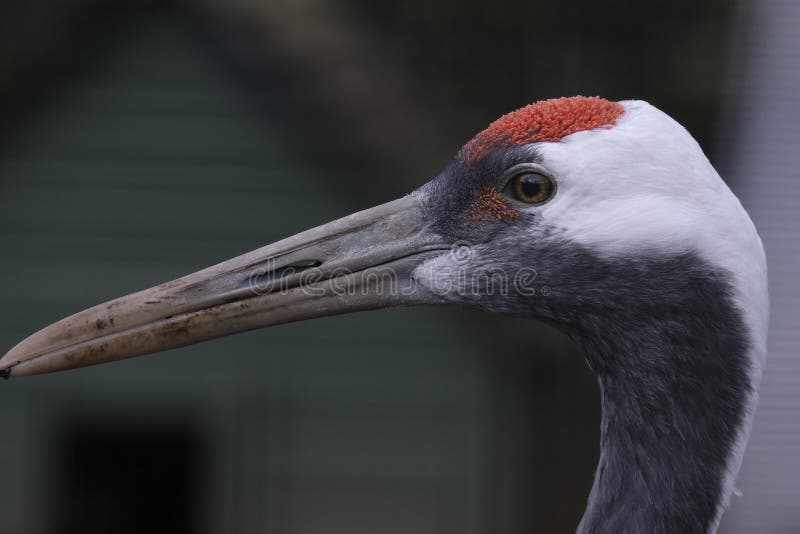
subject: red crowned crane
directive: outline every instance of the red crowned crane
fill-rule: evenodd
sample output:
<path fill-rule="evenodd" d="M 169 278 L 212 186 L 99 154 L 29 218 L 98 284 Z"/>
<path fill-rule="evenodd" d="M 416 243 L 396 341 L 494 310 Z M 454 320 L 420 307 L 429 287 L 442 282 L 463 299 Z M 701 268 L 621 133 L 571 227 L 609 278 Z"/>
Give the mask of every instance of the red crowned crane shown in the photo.
<path fill-rule="evenodd" d="M 102 304 L 57 322 L 22 341 L 0 360 L 0 373 L 7 378 L 57 371 L 157 352 L 247 330 L 309 318 L 391 306 L 451 304 L 539 319 L 562 329 L 579 345 L 599 382 L 602 406 L 601 455 L 579 533 L 714 533 L 733 491 L 757 400 L 757 388 L 765 359 L 768 306 L 765 255 L 754 224 L 688 132 L 670 117 L 643 101 L 612 102 L 599 98 L 575 97 L 540 101 L 501 117 L 466 144 L 441 174 L 406 197 L 343 218 L 165 284 Z M 502 292 L 490 281 L 499 273 L 509 284 Z M 528 283 L 535 273 L 536 284 L 551 290 L 539 292 Z"/>

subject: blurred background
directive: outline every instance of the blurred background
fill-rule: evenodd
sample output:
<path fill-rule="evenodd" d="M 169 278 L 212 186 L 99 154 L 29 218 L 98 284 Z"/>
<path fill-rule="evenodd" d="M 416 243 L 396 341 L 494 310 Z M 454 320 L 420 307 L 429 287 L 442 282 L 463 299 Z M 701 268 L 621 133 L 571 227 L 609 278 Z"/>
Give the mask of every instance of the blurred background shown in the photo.
<path fill-rule="evenodd" d="M 499 115 L 541 98 L 578 94 L 647 99 L 688 127 L 753 216 L 768 250 L 772 296 L 771 350 L 762 387 L 761 404 L 733 503 L 720 528 L 722 533 L 800 533 L 800 366 L 797 359 L 800 286 L 796 280 L 800 152 L 800 3 L 785 1 L 674 0 L 668 3 L 521 0 L 372 2 L 368 0 L 195 0 L 173 1 L 31 0 L 3 5 L 0 22 L 0 353 L 44 325 L 90 305 L 185 274 L 336 217 L 407 193 L 437 173 L 467 139 Z M 384 534 L 557 533 L 574 531 L 585 505 L 598 455 L 599 391 L 587 367 L 565 336 L 533 322 L 456 311 L 397 309 L 276 327 L 166 353 L 75 372 L 8 382 L 0 390 L 0 533 L 167 533 Z"/>

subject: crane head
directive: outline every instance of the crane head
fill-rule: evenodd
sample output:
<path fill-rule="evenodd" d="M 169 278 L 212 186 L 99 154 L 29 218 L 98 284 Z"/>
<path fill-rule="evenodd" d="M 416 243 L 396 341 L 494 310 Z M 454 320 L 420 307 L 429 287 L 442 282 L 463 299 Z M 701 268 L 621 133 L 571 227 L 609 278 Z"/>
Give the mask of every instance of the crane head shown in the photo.
<path fill-rule="evenodd" d="M 651 312 L 657 306 L 679 306 L 674 279 L 691 291 L 691 282 L 675 273 L 682 269 L 697 276 L 718 273 L 732 289 L 731 296 L 748 315 L 747 322 L 760 337 L 766 323 L 766 286 L 763 250 L 750 219 L 685 129 L 659 110 L 642 101 L 613 102 L 599 98 L 574 97 L 540 101 L 501 117 L 467 143 L 439 175 L 408 196 L 334 221 L 173 281 L 89 308 L 39 331 L 15 346 L 0 361 L 0 373 L 7 378 L 69 369 L 166 350 L 251 329 L 328 315 L 400 305 L 459 304 L 496 312 L 531 316 L 555 323 L 572 332 L 606 333 L 622 321 Z"/>

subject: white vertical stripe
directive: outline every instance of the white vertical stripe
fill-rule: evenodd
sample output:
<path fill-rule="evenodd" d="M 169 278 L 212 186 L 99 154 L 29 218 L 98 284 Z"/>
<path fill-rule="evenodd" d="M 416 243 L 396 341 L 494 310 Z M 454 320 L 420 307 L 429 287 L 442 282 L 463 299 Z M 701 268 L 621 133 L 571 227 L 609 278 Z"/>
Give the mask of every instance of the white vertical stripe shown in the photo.
<path fill-rule="evenodd" d="M 733 499 L 730 510 L 723 519 L 720 532 L 726 534 L 796 532 L 800 531 L 800 387 L 800 320 L 800 282 L 798 278 L 800 263 L 800 106 L 800 3 L 795 0 L 741 0 L 736 29 L 737 46 L 733 48 L 729 69 L 729 92 L 720 127 L 719 168 L 755 222 L 766 248 L 770 276 L 771 316 L 768 357 L 761 388 L 761 398 L 750 442 L 738 481 L 744 497 Z"/>

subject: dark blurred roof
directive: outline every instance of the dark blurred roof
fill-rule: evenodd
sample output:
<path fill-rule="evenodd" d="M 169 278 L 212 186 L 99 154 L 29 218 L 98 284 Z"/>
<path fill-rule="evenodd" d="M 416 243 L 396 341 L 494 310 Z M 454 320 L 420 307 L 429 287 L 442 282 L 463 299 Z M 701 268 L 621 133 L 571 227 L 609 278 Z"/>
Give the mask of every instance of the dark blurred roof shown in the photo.
<path fill-rule="evenodd" d="M 285 23 L 294 16 L 288 3 L 253 12 L 253 8 L 227 9 L 225 3 L 181 2 L 125 2 L 41 0 L 18 8 L 8 8 L 9 15 L 0 19 L 0 103 L 6 131 L 14 126 L 13 117 L 33 113 L 60 87 L 60 83 L 81 74 L 92 62 L 126 39 L 133 30 L 155 14 L 171 13 L 173 19 L 189 26 L 208 51 L 223 56 L 235 75 L 256 94 L 281 92 L 281 105 L 274 106 L 275 99 L 261 99 L 272 113 L 291 114 L 294 126 L 300 125 L 305 138 L 314 143 L 308 153 L 324 158 L 329 166 L 337 161 L 358 162 L 372 180 L 355 179 L 363 197 L 403 194 L 427 179 L 444 160 L 439 136 L 433 118 L 425 115 L 412 95 L 402 95 L 404 85 L 397 76 L 385 76 L 393 67 L 375 63 L 369 39 L 359 39 L 358 30 L 346 17 L 310 17 L 302 20 L 317 27 L 309 28 Z"/>
<path fill-rule="evenodd" d="M 228 2 L 224 0 L 129 1 L 79 0 L 35 0 L 8 5 L 0 22 L 0 104 L 6 117 L 48 90 L 60 76 L 68 76 L 88 55 L 102 54 L 109 40 L 151 12 L 172 11 L 241 68 L 240 72 L 259 91 L 258 80 L 269 72 L 271 88 L 281 81 L 287 110 L 304 119 L 304 129 L 315 131 L 316 150 L 329 157 L 353 159 L 371 164 L 370 173 L 380 186 L 360 185 L 368 196 L 395 195 L 409 190 L 436 173 L 467 138 L 500 114 L 537 99 L 574 94 L 598 94 L 611 99 L 644 98 L 673 115 L 708 148 L 716 121 L 733 3 L 716 0 L 682 0 L 651 6 L 629 0 L 615 4 L 616 9 L 588 0 L 570 3 L 466 0 L 455 4 L 413 0 L 396 4 L 358 0 L 306 0 L 302 2 Z"/>

